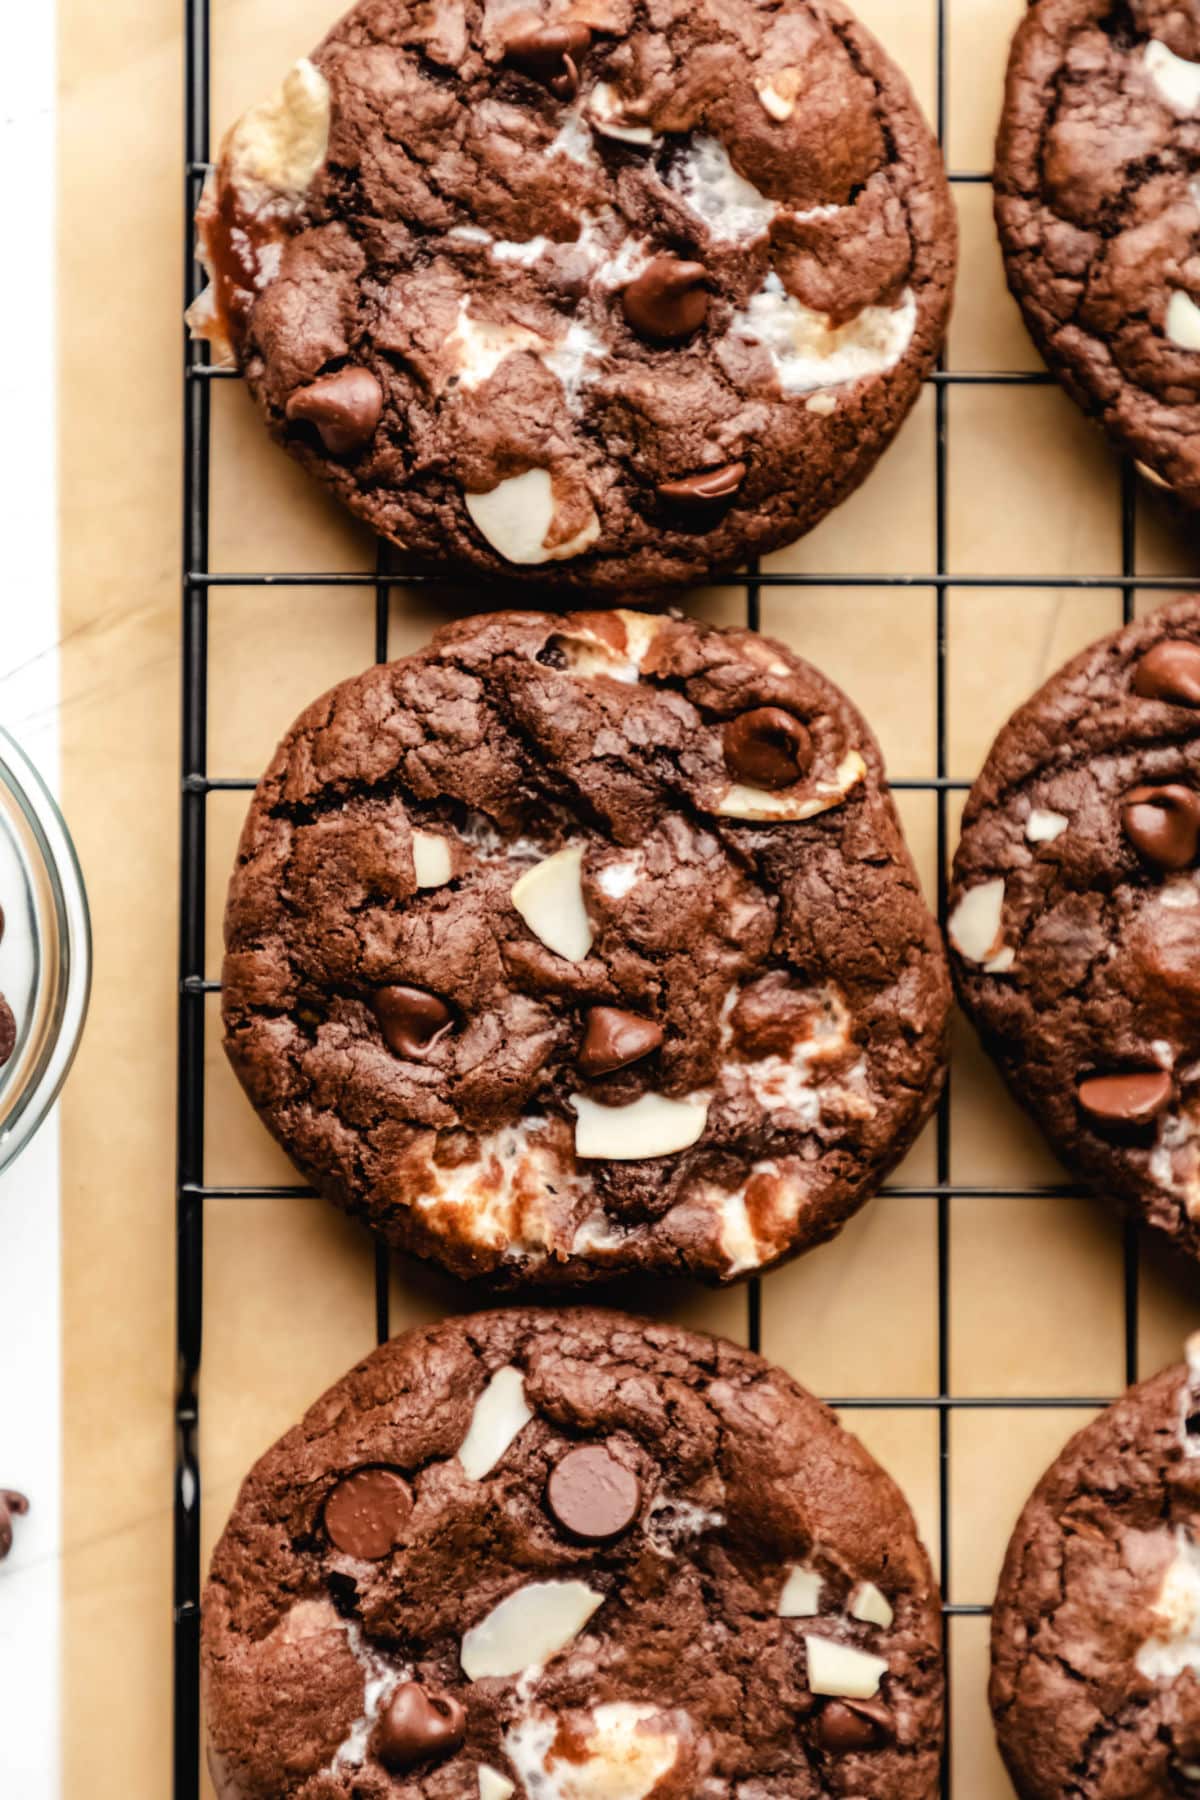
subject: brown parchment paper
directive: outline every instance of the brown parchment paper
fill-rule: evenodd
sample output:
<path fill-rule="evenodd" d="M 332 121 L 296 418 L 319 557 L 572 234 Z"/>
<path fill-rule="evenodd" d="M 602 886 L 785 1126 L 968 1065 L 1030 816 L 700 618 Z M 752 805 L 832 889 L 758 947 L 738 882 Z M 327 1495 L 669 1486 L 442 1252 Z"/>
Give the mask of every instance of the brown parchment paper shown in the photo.
<path fill-rule="evenodd" d="M 182 0 L 59 0 L 63 723 L 65 801 L 91 886 L 98 948 L 90 1030 L 64 1103 L 65 1331 L 64 1791 L 102 1800 L 161 1800 L 170 1793 L 174 1058 L 177 889 Z M 763 1349 L 824 1396 L 928 1401 L 939 1394 L 939 1333 L 944 1330 L 949 1394 L 965 1399 L 1114 1395 L 1124 1374 L 1122 1227 L 1101 1205 L 1077 1199 L 956 1198 L 947 1205 L 948 1306 L 938 1318 L 938 1202 L 933 1195 L 879 1199 L 831 1246 L 763 1282 Z M 206 1543 L 213 1542 L 248 1464 L 374 1340 L 373 1263 L 366 1239 L 318 1201 L 228 1200 L 208 1204 L 201 1455 Z M 947 569 L 956 576 L 1112 575 L 1121 568 L 1119 468 L 1057 388 L 959 387 L 948 392 Z M 255 776 L 296 711 L 373 654 L 370 591 L 229 588 L 211 593 L 211 773 Z M 762 623 L 840 680 L 874 721 L 895 778 L 927 778 L 936 768 L 935 591 L 821 587 L 762 591 Z M 947 589 L 947 757 L 951 777 L 971 778 L 1004 717 L 1066 656 L 1120 621 L 1121 592 L 983 586 Z M 223 571 L 373 569 L 374 545 L 266 441 L 239 386 L 213 389 L 212 567 Z M 949 1599 L 967 1607 L 989 1602 L 1006 1537 L 1027 1490 L 1086 1409 L 955 1408 L 948 1426 Z M 931 389 L 867 487 L 803 544 L 770 560 L 774 570 L 927 575 L 936 570 L 935 407 Z M 334 15 L 331 0 L 213 0 L 213 119 L 217 132 L 314 44 Z M 962 1028 L 955 1037 L 951 1179 L 1000 1191 L 1062 1176 Z M 988 169 L 1007 41 L 1023 0 L 946 0 L 948 163 L 960 174 Z M 967 372 L 1038 366 L 1003 283 L 986 184 L 957 185 L 964 259 L 948 365 Z M 997 1800 L 1011 1792 L 993 1749 L 985 1702 L 987 1619 L 969 1614 L 950 1620 L 955 1800 Z M 209 1014 L 206 1180 L 240 1187 L 294 1179 L 225 1071 L 214 999 Z M 914 1404 L 849 1412 L 846 1419 L 904 1485 L 935 1555 L 940 1542 L 938 1407 Z M 1196 1316 L 1200 1286 L 1144 1252 L 1139 1276 L 1141 1372 L 1171 1360 Z M 859 9 L 906 67 L 930 115 L 937 109 L 937 0 L 861 0 Z M 626 1302 L 745 1338 L 747 1290 L 715 1295 L 678 1286 L 623 1294 Z M 245 800 L 217 794 L 209 801 L 209 976 L 218 974 L 220 907 Z M 397 1261 L 390 1296 L 395 1329 L 464 1304 L 454 1283 Z M 1139 499 L 1136 571 L 1195 576 L 1198 555 L 1180 532 Z M 421 644 L 442 615 L 433 595 L 395 590 L 389 640 L 394 654 Z M 931 897 L 936 853 L 936 801 L 910 792 L 901 807 Z M 685 603 L 713 620 L 741 620 L 744 594 L 734 585 L 700 591 Z M 896 1180 L 930 1189 L 937 1164 L 931 1131 Z"/>

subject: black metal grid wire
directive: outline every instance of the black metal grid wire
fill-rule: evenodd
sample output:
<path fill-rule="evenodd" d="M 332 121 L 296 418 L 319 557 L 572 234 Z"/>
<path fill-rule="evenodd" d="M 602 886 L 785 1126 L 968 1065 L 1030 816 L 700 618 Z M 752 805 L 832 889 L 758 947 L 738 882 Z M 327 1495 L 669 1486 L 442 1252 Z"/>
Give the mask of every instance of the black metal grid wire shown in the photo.
<path fill-rule="evenodd" d="M 201 1579 L 198 1435 L 204 1216 L 208 1201 L 306 1197 L 307 1186 L 212 1186 L 205 1183 L 205 998 L 220 988 L 205 972 L 207 800 L 212 793 L 253 790 L 255 778 L 209 774 L 207 758 L 209 592 L 219 588 L 349 588 L 374 592 L 373 642 L 363 645 L 378 662 L 387 658 L 390 590 L 395 586 L 437 586 L 438 575 L 408 575 L 389 547 L 380 545 L 375 572 L 214 572 L 208 567 L 211 381 L 238 377 L 208 364 L 206 347 L 191 345 L 185 349 L 182 616 L 181 894 L 179 969 L 177 1145 L 177 1346 L 174 1595 L 174 1800 L 198 1800 L 200 1761 L 199 1642 Z M 936 568 L 923 573 L 829 574 L 752 572 L 708 585 L 743 591 L 747 624 L 758 627 L 762 590 L 778 588 L 915 589 L 934 592 L 936 604 L 936 769 L 925 778 L 892 782 L 893 788 L 936 796 L 938 913 L 945 922 L 949 797 L 970 785 L 948 775 L 948 589 L 1120 591 L 1126 621 L 1133 617 L 1136 591 L 1178 591 L 1200 582 L 1136 574 L 1136 476 L 1130 463 L 1121 468 L 1121 572 L 1082 576 L 951 575 L 947 545 L 948 395 L 951 387 L 1040 387 L 1054 384 L 1046 372 L 956 372 L 939 368 L 930 377 L 935 406 Z M 951 1596 L 950 1425 L 953 1412 L 977 1410 L 1095 1409 L 1111 1395 L 957 1396 L 950 1391 L 951 1202 L 956 1199 L 1072 1197 L 1086 1190 L 1071 1182 L 1012 1187 L 962 1184 L 951 1179 L 951 1109 L 947 1090 L 936 1118 L 936 1179 L 922 1186 L 887 1185 L 884 1194 L 936 1201 L 937 1394 L 925 1396 L 832 1397 L 841 1410 L 923 1411 L 937 1415 L 940 1562 L 947 1620 L 988 1614 L 987 1605 L 955 1603 Z M 186 40 L 185 294 L 190 303 L 205 279 L 195 262 L 191 220 L 210 161 L 210 0 L 184 0 Z M 1126 1381 L 1137 1379 L 1139 1255 L 1136 1229 L 1128 1225 L 1123 1250 L 1124 1356 Z M 948 0 L 936 0 L 937 125 L 944 143 L 949 95 Z M 389 1267 L 386 1249 L 377 1245 L 375 1261 L 375 1326 L 380 1343 L 389 1336 Z M 754 1279 L 747 1287 L 748 1342 L 757 1350 L 761 1334 L 761 1284 Z M 989 184 L 987 173 L 951 172 L 955 186 Z M 950 1709 L 941 1795 L 950 1797 Z"/>

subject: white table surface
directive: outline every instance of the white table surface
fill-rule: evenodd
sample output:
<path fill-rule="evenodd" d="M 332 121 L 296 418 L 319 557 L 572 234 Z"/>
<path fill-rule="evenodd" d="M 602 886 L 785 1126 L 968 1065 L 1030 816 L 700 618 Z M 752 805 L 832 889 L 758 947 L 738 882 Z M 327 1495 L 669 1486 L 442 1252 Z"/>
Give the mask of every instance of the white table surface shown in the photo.
<path fill-rule="evenodd" d="M 0 364 L 0 556 L 0 718 L 55 788 L 58 775 L 58 625 L 55 464 L 54 175 L 54 14 L 47 4 L 7 14 L 7 54 L 0 61 L 0 179 L 9 213 L 4 234 L 10 246 L 18 246 L 19 278 L 0 284 L 0 339 L 10 350 Z M 0 1569 L 0 1792 L 17 1800 L 55 1800 L 59 1793 L 60 1350 L 58 1128 L 54 1116 L 0 1183 L 0 1486 L 20 1488 L 32 1499 L 32 1514 L 18 1523 L 13 1553 Z"/>

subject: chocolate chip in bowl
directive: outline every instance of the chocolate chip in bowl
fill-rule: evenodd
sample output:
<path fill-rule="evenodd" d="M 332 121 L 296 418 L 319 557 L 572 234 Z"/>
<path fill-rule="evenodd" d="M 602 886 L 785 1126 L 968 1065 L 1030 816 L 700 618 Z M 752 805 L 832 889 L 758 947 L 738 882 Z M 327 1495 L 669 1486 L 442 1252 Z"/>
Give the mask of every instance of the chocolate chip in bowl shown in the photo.
<path fill-rule="evenodd" d="M 4 1560 L 11 1551 L 14 1538 L 13 1521 L 16 1517 L 25 1516 L 29 1511 L 29 1501 L 23 1494 L 14 1490 L 0 1488 L 0 1563 Z"/>
<path fill-rule="evenodd" d="M 84 882 L 70 837 L 54 799 L 29 759 L 9 735 L 0 730 L 0 904 L 3 908 L 3 928 L 0 932 L 0 1170 L 16 1157 L 45 1118 L 64 1081 L 77 1048 L 87 1010 L 91 970 L 90 926 Z"/>

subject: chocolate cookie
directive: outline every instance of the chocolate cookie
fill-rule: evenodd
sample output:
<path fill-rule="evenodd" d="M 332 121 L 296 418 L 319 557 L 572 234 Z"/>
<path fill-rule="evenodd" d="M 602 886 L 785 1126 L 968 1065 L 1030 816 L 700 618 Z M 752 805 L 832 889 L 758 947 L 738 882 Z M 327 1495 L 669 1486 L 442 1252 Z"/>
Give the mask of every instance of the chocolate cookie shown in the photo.
<path fill-rule="evenodd" d="M 943 1701 L 938 1592 L 904 1497 L 831 1413 L 780 1371 L 731 1344 L 606 1312 L 517 1310 L 456 1319 L 391 1341 L 335 1386 L 251 1472 L 215 1555 L 202 1616 L 212 1775 L 221 1800 L 650 1800 L 766 1800 L 870 1795 L 872 1800 L 929 1800 L 936 1788 Z"/>
<path fill-rule="evenodd" d="M 1018 30 L 1012 50 L 995 177 L 996 212 L 1011 286 L 1041 352 L 1071 395 L 1147 473 L 1192 507 L 1200 506 L 1200 54 L 1200 16 L 1195 5 L 1172 0 L 1033 0 Z"/>
<path fill-rule="evenodd" d="M 397 1245 L 504 1284 L 574 1281 L 638 1269 L 685 1271 L 725 1281 L 831 1237 L 909 1145 L 940 1089 L 949 988 L 938 935 L 922 901 L 869 728 L 838 689 L 784 648 L 745 630 L 723 632 L 690 621 L 620 612 L 556 616 L 508 612 L 444 628 L 426 651 L 347 682 L 309 708 L 285 738 L 252 803 L 229 896 L 223 986 L 227 1053 L 261 1116 L 317 1187 Z"/>
<path fill-rule="evenodd" d="M 241 367 L 274 435 L 373 528 L 414 555 L 586 590 L 657 587 L 703 577 L 796 538 L 862 481 L 907 414 L 944 336 L 955 261 L 955 227 L 939 153 L 903 78 L 839 0 L 641 4 L 636 1 L 363 0 L 227 137 L 197 218 L 211 284 L 190 315 L 194 329 Z"/>
<path fill-rule="evenodd" d="M 1002 1751 L 1022 1800 L 1152 1800 L 1156 1795 L 1181 1800 L 1200 1794 L 1200 1360 L 1200 1337 L 1189 1342 L 1189 1365 L 1172 1368 L 1130 1390 L 1072 1440 L 1039 1484 L 1021 1515 L 1008 1549 L 993 1618 L 991 1700 Z"/>
<path fill-rule="evenodd" d="M 1054 676 L 1002 731 L 967 802 L 950 897 L 949 940 L 958 995 L 1018 1099 L 1034 1114 L 1061 1155 L 1191 1255 L 1200 1256 L 1200 662 L 1200 600 L 1190 597 L 1091 647 Z"/>

